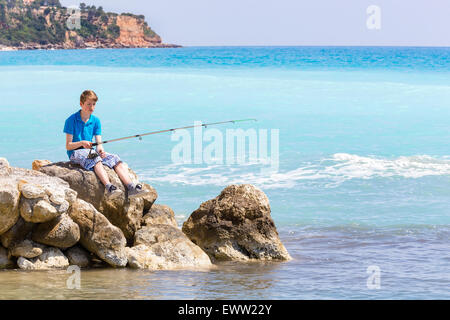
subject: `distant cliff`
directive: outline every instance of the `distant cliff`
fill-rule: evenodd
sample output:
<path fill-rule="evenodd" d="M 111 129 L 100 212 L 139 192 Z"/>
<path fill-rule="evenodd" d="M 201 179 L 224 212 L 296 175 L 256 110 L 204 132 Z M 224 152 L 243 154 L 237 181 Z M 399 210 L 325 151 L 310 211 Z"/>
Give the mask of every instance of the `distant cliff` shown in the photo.
<path fill-rule="evenodd" d="M 105 48 L 146 48 L 181 47 L 177 45 L 164 44 L 159 36 L 148 26 L 144 16 L 127 13 L 118 14 L 104 11 L 102 7 L 88 6 L 82 3 L 79 10 L 62 7 L 59 0 L 0 0 L 0 50 L 52 49 Z"/>

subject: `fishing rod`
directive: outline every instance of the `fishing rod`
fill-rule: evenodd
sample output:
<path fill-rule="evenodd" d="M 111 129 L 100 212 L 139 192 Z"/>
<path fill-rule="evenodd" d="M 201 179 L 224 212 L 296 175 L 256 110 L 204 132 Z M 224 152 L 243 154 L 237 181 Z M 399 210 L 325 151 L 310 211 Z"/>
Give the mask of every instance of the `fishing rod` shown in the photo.
<path fill-rule="evenodd" d="M 204 124 L 195 125 L 182 127 L 170 129 L 156 131 L 140 134 L 124 137 L 110 140 L 106 140 L 99 143 L 93 143 L 92 146 L 91 150 L 88 156 L 89 160 L 98 156 L 97 152 L 93 150 L 93 147 L 103 144 L 124 140 L 128 139 L 137 138 L 141 141 L 143 136 L 144 136 L 162 133 L 167 132 L 173 132 L 177 130 L 192 128 L 201 127 L 205 127 L 205 128 L 209 126 L 228 123 L 232 123 L 234 124 L 238 122 L 255 121 L 257 121 L 257 119 L 251 118 L 249 119 L 245 119 L 233 120 Z M 81 147 L 75 150 L 83 149 L 83 147 Z"/>

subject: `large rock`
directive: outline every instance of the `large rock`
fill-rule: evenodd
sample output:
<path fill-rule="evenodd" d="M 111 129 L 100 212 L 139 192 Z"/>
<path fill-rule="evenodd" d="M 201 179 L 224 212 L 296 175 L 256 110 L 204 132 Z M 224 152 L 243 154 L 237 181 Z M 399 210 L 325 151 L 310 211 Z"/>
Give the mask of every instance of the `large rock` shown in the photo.
<path fill-rule="evenodd" d="M 124 267 L 127 263 L 127 258 L 125 250 L 126 240 L 122 231 L 117 227 L 111 224 L 105 216 L 95 209 L 93 205 L 78 198 L 73 204 L 70 211 L 70 216 L 75 223 L 80 227 L 80 244 L 89 251 L 96 254 L 100 258 L 112 266 L 117 267 Z"/>
<path fill-rule="evenodd" d="M 66 200 L 70 204 L 76 199 L 77 195 L 75 191 L 71 189 L 68 183 L 57 177 L 53 177 L 37 171 L 20 168 L 10 167 L 8 178 L 16 183 L 17 187 L 25 198 L 35 199 L 40 197 L 44 197 L 45 192 L 46 197 L 53 205 L 58 206 L 64 205 Z M 1 175 L 0 179 L 2 179 Z"/>
<path fill-rule="evenodd" d="M 177 228 L 173 226 L 164 224 L 157 224 L 145 226 L 136 233 L 134 246 L 131 248 L 127 248 L 127 252 L 129 261 L 129 266 L 133 268 L 158 269 L 170 270 L 177 269 L 199 269 L 208 268 L 212 266 L 210 259 L 206 253 L 193 243 Z"/>
<path fill-rule="evenodd" d="M 48 222 L 37 225 L 32 234 L 32 239 L 39 243 L 64 249 L 74 246 L 78 242 L 80 238 L 80 231 L 79 226 L 66 214 L 64 214 Z"/>
<path fill-rule="evenodd" d="M 15 224 L 19 216 L 19 212 L 25 221 L 36 223 L 48 221 L 68 210 L 70 203 L 76 199 L 76 192 L 71 190 L 68 183 L 56 177 L 51 177 L 36 171 L 19 168 L 9 167 L 6 160 L 3 157 L 0 161 L 1 172 L 0 177 L 0 236 Z M 19 198 L 20 200 L 20 211 L 19 208 Z M 7 175 L 3 174 L 7 170 Z"/>
<path fill-rule="evenodd" d="M 151 208 L 148 213 L 144 215 L 142 223 L 143 225 L 166 224 L 171 225 L 175 227 L 178 227 L 173 210 L 167 205 L 153 204 Z"/>
<path fill-rule="evenodd" d="M 144 212 L 149 210 L 151 206 L 157 198 L 156 190 L 147 184 L 142 185 L 151 192 L 144 196 L 133 199 L 128 199 L 126 187 L 123 185 L 114 170 L 104 166 L 110 180 L 114 184 L 123 191 L 123 196 L 110 201 L 105 196 L 105 190 L 104 186 L 93 171 L 88 171 L 83 169 L 78 165 L 67 162 L 60 162 L 58 163 L 48 164 L 40 168 L 40 172 L 44 173 L 51 176 L 59 177 L 68 183 L 72 189 L 78 193 L 78 198 L 90 203 L 99 211 L 107 217 L 110 222 L 122 230 L 127 240 L 131 243 L 135 233 L 141 226 L 141 221 Z M 136 174 L 129 168 L 130 179 L 134 182 L 138 181 Z"/>
<path fill-rule="evenodd" d="M 55 185 L 49 184 L 43 186 L 37 183 L 31 183 L 26 180 L 21 179 L 18 184 L 19 191 L 21 192 L 22 196 L 28 199 L 44 199 L 50 203 L 58 209 L 58 211 L 63 212 L 67 211 L 68 207 L 77 197 L 77 193 L 69 188 L 65 187 L 64 186 L 61 190 L 59 185 Z"/>
<path fill-rule="evenodd" d="M 292 259 L 281 242 L 273 220 L 270 215 L 270 207 L 268 198 L 261 190 L 251 185 L 245 185 L 231 185 L 227 187 L 215 198 L 202 203 L 198 209 L 194 211 L 184 224 L 182 230 L 193 242 L 201 247 L 212 259 L 225 260 L 287 260 Z"/>
<path fill-rule="evenodd" d="M 17 264 L 20 269 L 27 270 L 47 270 L 63 268 L 67 268 L 69 265 L 69 261 L 59 249 L 50 247 L 46 247 L 41 255 L 35 258 L 31 259 L 27 259 L 23 257 L 18 257 Z"/>
<path fill-rule="evenodd" d="M 30 183 L 26 183 L 24 182 L 19 185 L 20 190 L 23 196 L 28 199 L 32 199 L 43 198 L 47 196 L 46 190 L 41 186 L 36 184 Z"/>
<path fill-rule="evenodd" d="M 7 178 L 3 176 L 0 176 L 0 236 L 6 232 L 16 223 L 19 218 L 19 192 L 17 188 L 17 185 L 13 179 Z"/>
<path fill-rule="evenodd" d="M 164 258 L 156 255 L 145 245 L 137 245 L 132 247 L 127 247 L 126 250 L 128 260 L 128 264 L 129 268 L 138 269 L 161 270 L 165 268 L 166 262 Z"/>
<path fill-rule="evenodd" d="M 71 201 L 72 203 L 76 197 L 76 193 L 70 189 L 58 189 L 57 187 L 50 185 L 45 186 L 35 183 L 30 183 L 25 180 L 20 180 L 18 186 L 20 193 L 21 191 L 22 197 L 20 203 L 20 213 L 24 220 L 34 223 L 41 223 L 50 221 L 68 211 Z"/>

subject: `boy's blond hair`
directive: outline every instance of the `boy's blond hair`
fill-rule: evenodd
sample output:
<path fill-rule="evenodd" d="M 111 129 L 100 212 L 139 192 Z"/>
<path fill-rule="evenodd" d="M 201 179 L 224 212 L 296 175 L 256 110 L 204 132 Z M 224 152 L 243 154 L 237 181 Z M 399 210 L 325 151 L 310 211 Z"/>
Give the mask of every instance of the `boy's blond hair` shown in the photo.
<path fill-rule="evenodd" d="M 95 92 L 91 90 L 86 90 L 81 94 L 80 98 L 80 102 L 83 104 L 89 99 L 94 100 L 96 103 L 98 100 L 98 98 Z"/>

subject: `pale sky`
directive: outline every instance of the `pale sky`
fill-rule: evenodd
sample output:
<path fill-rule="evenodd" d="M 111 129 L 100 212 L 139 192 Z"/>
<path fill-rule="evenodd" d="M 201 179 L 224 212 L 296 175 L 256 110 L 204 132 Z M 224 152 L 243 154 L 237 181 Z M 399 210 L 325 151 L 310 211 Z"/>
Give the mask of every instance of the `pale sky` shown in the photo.
<path fill-rule="evenodd" d="M 450 46 L 450 0 L 273 0 L 81 0 L 60 0 L 64 6 L 78 5 L 81 1 L 89 5 L 102 6 L 104 10 L 118 13 L 127 12 L 145 15 L 147 23 L 162 37 L 164 43 L 172 43 L 187 46 L 209 46 L 302 45 L 397 46 Z M 369 29 L 366 23 L 372 13 L 368 14 L 365 10 L 372 5 L 376 5 L 380 11 L 378 22 L 381 29 Z"/>

